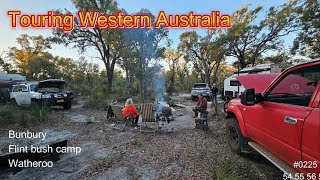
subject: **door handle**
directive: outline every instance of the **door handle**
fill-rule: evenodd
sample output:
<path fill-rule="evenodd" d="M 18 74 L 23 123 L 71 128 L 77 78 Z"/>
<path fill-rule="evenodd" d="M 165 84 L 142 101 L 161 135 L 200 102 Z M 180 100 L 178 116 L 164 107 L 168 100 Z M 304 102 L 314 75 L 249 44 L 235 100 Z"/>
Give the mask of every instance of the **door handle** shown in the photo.
<path fill-rule="evenodd" d="M 297 118 L 293 118 L 293 117 L 286 116 L 284 119 L 284 122 L 294 125 L 297 124 Z"/>

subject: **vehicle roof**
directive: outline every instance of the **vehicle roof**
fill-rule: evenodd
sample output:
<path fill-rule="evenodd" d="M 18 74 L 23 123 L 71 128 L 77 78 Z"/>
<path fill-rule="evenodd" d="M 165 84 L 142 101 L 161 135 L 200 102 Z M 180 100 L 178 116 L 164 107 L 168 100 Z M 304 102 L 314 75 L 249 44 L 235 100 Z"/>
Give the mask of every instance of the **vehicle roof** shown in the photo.
<path fill-rule="evenodd" d="M 59 82 L 67 82 L 65 80 L 59 79 L 46 79 L 48 80 L 39 81 L 42 82 L 48 82 L 52 81 Z"/>

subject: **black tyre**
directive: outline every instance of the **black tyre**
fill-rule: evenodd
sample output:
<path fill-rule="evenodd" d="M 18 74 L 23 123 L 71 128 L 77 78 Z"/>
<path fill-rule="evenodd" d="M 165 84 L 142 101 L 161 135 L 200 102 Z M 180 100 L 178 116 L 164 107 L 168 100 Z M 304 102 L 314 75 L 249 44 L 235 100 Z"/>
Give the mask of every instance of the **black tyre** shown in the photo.
<path fill-rule="evenodd" d="M 64 103 L 63 106 L 64 109 L 67 110 L 71 109 L 72 105 L 72 102 L 70 101 L 68 101 Z"/>
<path fill-rule="evenodd" d="M 237 119 L 233 118 L 227 121 L 226 128 L 227 142 L 231 149 L 236 153 L 240 155 L 241 153 L 242 147 L 241 145 L 247 142 L 245 138 L 242 134 L 238 123 Z"/>
<path fill-rule="evenodd" d="M 18 106 L 18 104 L 16 100 L 15 99 L 11 99 L 11 103 L 17 106 Z"/>

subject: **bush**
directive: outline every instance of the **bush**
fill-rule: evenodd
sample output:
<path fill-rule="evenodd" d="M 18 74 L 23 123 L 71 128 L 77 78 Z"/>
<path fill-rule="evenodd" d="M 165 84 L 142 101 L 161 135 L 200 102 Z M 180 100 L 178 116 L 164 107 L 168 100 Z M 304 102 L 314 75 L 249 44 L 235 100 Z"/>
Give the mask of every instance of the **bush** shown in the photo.
<path fill-rule="evenodd" d="M 16 110 L 18 108 L 14 108 L 14 106 L 9 104 L 6 104 L 0 107 L 0 120 L 1 124 L 13 124 L 15 123 L 14 119 L 15 121 L 15 114 L 17 113 Z"/>
<path fill-rule="evenodd" d="M 173 95 L 171 94 L 173 93 L 177 90 L 174 89 L 176 89 L 174 85 L 170 84 L 166 89 L 166 91 L 169 95 Z"/>
<path fill-rule="evenodd" d="M 15 104 L 9 103 L 6 104 L 0 107 L 0 124 L 3 125 L 8 125 L 17 124 L 22 127 L 28 127 L 28 123 L 34 118 L 32 111 L 30 108 L 20 107 Z"/>
<path fill-rule="evenodd" d="M 32 115 L 40 121 L 45 121 L 47 116 L 50 111 L 50 107 L 47 103 L 43 102 L 39 103 L 32 103 L 31 105 L 32 111 Z"/>
<path fill-rule="evenodd" d="M 95 91 L 89 98 L 85 103 L 83 107 L 85 108 L 94 109 L 96 108 L 103 109 L 108 106 L 109 102 L 109 100 L 108 96 L 101 92 L 97 91 Z"/>
<path fill-rule="evenodd" d="M 237 163 L 231 161 L 231 160 L 227 160 L 222 162 L 222 161 L 217 164 L 214 170 L 213 177 L 214 179 L 219 180 L 238 180 L 247 179 L 248 175 L 246 174 L 246 170 L 241 168 Z"/>

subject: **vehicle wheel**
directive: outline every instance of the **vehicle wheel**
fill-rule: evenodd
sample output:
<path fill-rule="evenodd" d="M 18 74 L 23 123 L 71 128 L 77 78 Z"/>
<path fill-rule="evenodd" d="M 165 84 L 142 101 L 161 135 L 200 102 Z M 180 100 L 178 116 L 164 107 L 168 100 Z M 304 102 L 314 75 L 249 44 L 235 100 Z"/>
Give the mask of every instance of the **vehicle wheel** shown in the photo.
<path fill-rule="evenodd" d="M 241 153 L 241 144 L 245 142 L 245 138 L 242 134 L 238 123 L 236 119 L 234 118 L 227 120 L 226 128 L 227 142 L 232 150 L 236 153 L 240 155 Z"/>
<path fill-rule="evenodd" d="M 11 99 L 11 103 L 14 105 L 18 106 L 18 104 L 16 100 L 15 99 Z"/>
<path fill-rule="evenodd" d="M 69 102 L 65 102 L 63 105 L 63 108 L 66 110 L 71 109 L 72 104 L 71 101 L 67 101 Z"/>

